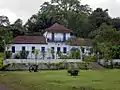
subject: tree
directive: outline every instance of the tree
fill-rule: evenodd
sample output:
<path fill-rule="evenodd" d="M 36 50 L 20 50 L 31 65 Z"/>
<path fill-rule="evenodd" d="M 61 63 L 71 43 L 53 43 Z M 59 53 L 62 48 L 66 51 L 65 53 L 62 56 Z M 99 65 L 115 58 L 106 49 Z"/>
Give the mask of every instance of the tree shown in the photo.
<path fill-rule="evenodd" d="M 77 48 L 72 48 L 71 51 L 70 57 L 73 59 L 80 59 L 80 50 Z"/>
<path fill-rule="evenodd" d="M 32 33 L 35 32 L 39 32 L 41 36 L 42 34 L 43 36 L 44 31 L 46 30 L 43 30 L 49 27 L 55 23 L 58 23 L 70 28 L 71 29 L 73 30 L 73 34 L 77 36 L 78 37 L 87 37 L 89 32 L 90 32 L 88 20 L 88 17 L 91 11 L 91 8 L 87 5 L 81 5 L 80 1 L 78 0 L 52 0 L 49 2 L 45 2 L 41 5 L 40 9 L 37 14 L 33 15 L 27 22 L 25 25 L 26 29 L 30 32 Z M 83 26 L 85 25 L 86 27 Z M 86 30 L 86 34 L 85 32 Z"/>
<path fill-rule="evenodd" d="M 106 23 L 107 25 L 111 25 L 112 24 L 111 21 L 112 21 L 108 13 L 108 9 L 103 10 L 102 8 L 97 8 L 97 9 L 93 11 L 91 15 L 89 17 L 90 22 L 89 20 L 90 24 L 91 22 L 92 28 L 91 26 L 92 31 L 95 30 L 100 27 L 102 23 Z"/>
<path fill-rule="evenodd" d="M 92 33 L 92 35 L 94 39 L 94 46 L 92 46 L 96 48 L 93 48 L 98 50 L 94 50 L 100 53 L 103 59 L 104 58 L 107 60 L 111 59 L 120 58 L 119 56 L 120 52 L 119 51 L 120 47 L 119 49 L 120 45 L 120 39 L 119 41 L 120 36 L 120 32 L 119 32 L 114 28 L 113 27 L 106 24 L 102 24 L 99 28 Z"/>
<path fill-rule="evenodd" d="M 12 43 L 13 38 L 12 33 L 9 29 L 10 28 L 6 28 L 4 27 L 5 28 L 0 29 L 0 41 L 1 39 L 0 45 L 0 49 L 2 52 L 5 48 L 6 46 L 8 50 L 9 45 Z"/>
<path fill-rule="evenodd" d="M 9 43 L 10 45 L 12 41 L 12 32 L 11 32 L 9 27 L 10 23 L 8 17 L 6 16 L 0 16 L 0 42 L 1 40 L 0 45 L 0 51 L 4 51 L 3 50 L 5 51 L 5 47 L 9 48 L 7 47 L 9 47 Z"/>
<path fill-rule="evenodd" d="M 0 27 L 5 27 L 10 25 L 10 22 L 7 16 L 0 16 Z"/>
<path fill-rule="evenodd" d="M 15 37 L 19 35 L 24 35 L 26 33 L 25 29 L 22 24 L 23 24 L 22 20 L 21 19 L 17 19 L 14 23 L 15 24 L 10 25 L 10 28 L 13 33 L 13 37 Z"/>
<path fill-rule="evenodd" d="M 38 33 L 39 35 L 43 35 L 45 31 L 44 29 L 48 28 L 49 27 L 55 23 L 55 19 L 54 21 L 52 17 L 47 17 L 46 14 L 42 13 L 44 14 L 40 14 L 40 13 L 36 15 L 34 15 L 29 19 L 28 20 L 26 24 L 24 26 L 27 33 L 27 34 L 31 34 L 32 32 L 32 35 Z"/>
<path fill-rule="evenodd" d="M 120 29 L 120 18 L 119 17 L 117 18 L 113 18 L 112 20 L 112 24 L 116 29 L 118 32 Z"/>

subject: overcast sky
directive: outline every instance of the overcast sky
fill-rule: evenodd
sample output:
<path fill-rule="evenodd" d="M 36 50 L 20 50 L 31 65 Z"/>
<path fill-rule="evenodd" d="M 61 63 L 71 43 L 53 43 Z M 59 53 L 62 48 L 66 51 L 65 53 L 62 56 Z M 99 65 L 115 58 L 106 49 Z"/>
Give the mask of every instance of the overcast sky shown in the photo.
<path fill-rule="evenodd" d="M 46 1 L 51 1 L 49 0 L 0 0 L 0 15 L 5 15 L 9 17 L 11 23 L 13 23 L 17 18 L 21 18 L 25 23 L 29 17 L 34 14 L 37 13 L 38 9 L 39 10 L 41 4 Z M 90 5 L 91 8 L 93 8 L 93 10 L 97 8 L 98 7 L 100 7 L 104 9 L 108 8 L 109 9 L 109 13 L 111 17 L 120 17 L 120 0 L 81 0 L 82 2 L 82 4 L 86 4 Z"/>

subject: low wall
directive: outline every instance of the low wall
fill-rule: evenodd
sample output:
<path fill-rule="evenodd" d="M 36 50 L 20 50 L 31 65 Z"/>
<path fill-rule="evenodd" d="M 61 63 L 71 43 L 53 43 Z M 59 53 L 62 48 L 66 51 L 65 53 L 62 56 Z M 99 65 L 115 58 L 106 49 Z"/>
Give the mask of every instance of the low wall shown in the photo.
<path fill-rule="evenodd" d="M 3 64 L 14 63 L 51 63 L 64 62 L 82 62 L 82 60 L 80 59 L 51 59 L 47 60 L 39 59 L 34 60 L 36 59 L 8 59 L 4 60 Z"/>
<path fill-rule="evenodd" d="M 49 70 L 47 69 L 54 70 L 63 69 L 67 69 L 72 66 L 78 67 L 78 68 L 82 69 L 86 69 L 86 67 L 84 63 L 80 63 L 82 62 L 82 60 L 70 59 L 64 60 L 66 59 L 59 59 L 55 60 L 37 60 L 38 68 L 40 70 Z M 4 69 L 7 70 L 11 70 L 9 71 L 14 70 L 29 70 L 29 67 L 34 64 L 36 64 L 36 60 L 28 59 L 6 59 L 5 61 L 4 59 L 4 64 L 9 64 L 9 66 Z M 60 63 L 57 62 L 62 62 Z"/>
<path fill-rule="evenodd" d="M 108 63 L 111 61 L 113 61 L 113 63 L 119 62 L 120 64 L 120 59 L 111 59 L 113 60 L 108 60 L 107 64 Z M 100 63 L 98 64 L 104 65 L 105 64 L 105 60 L 104 59 L 100 59 L 98 62 Z"/>

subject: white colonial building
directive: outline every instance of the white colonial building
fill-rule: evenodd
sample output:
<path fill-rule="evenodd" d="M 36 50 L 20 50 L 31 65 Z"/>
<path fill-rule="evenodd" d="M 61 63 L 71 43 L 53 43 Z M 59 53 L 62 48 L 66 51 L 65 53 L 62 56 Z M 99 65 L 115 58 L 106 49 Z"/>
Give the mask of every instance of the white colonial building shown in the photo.
<path fill-rule="evenodd" d="M 46 52 L 44 53 L 45 55 L 44 59 L 51 59 L 49 58 L 55 59 L 59 58 L 57 54 L 56 53 L 60 51 L 64 54 L 67 55 L 70 53 L 71 48 L 75 47 L 80 49 L 81 52 L 81 45 L 84 49 L 84 54 L 85 55 L 89 55 L 90 50 L 89 50 L 91 42 L 89 39 L 81 39 L 73 40 L 71 44 L 71 45 L 66 44 L 66 41 L 70 38 L 74 36 L 71 36 L 72 30 L 69 29 L 63 26 L 56 23 L 50 27 L 46 29 L 45 28 L 45 32 L 43 36 L 19 36 L 15 37 L 12 45 L 10 46 L 9 51 L 11 51 L 13 56 L 17 53 L 18 53 L 23 50 L 29 51 L 29 54 L 27 58 L 30 59 L 36 58 L 35 57 L 35 55 L 31 52 L 35 49 L 36 49 L 40 52 L 39 53 L 37 56 L 38 59 L 43 59 L 42 52 Z M 54 52 L 54 56 L 56 57 L 52 58 L 51 51 L 51 50 L 55 51 Z M 82 53 L 81 55 L 83 54 L 82 52 L 80 53 Z"/>

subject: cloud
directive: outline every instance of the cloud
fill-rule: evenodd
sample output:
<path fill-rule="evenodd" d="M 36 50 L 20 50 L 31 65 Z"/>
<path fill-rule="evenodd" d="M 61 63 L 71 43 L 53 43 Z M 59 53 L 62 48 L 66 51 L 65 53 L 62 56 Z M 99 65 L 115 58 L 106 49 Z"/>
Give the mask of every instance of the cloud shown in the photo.
<path fill-rule="evenodd" d="M 120 0 L 98 0 L 100 1 L 96 0 L 82 0 L 83 5 L 84 4 L 86 4 L 91 5 L 89 6 L 93 8 L 93 10 L 99 7 L 104 9 L 108 9 L 109 11 L 110 16 L 113 17 L 120 17 L 120 12 L 118 12 L 118 10 L 120 7 Z"/>

